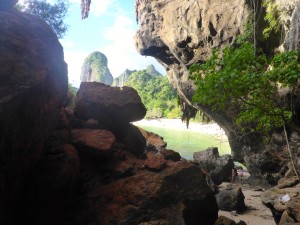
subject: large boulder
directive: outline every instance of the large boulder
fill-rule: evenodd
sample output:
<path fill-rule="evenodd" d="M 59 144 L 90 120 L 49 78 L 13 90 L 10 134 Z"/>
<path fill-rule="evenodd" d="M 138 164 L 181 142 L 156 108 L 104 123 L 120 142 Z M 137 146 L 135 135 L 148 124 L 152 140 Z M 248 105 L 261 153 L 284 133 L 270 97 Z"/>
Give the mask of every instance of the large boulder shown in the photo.
<path fill-rule="evenodd" d="M 246 208 L 244 200 L 245 198 L 244 194 L 242 192 L 241 187 L 237 186 L 233 187 L 231 187 L 220 191 L 219 193 L 215 195 L 217 200 L 218 206 L 220 210 L 229 211 L 235 211 L 239 213 L 245 210 Z"/>
<path fill-rule="evenodd" d="M 154 170 L 145 166 L 148 161 L 134 158 L 124 151 L 125 156 L 121 158 L 115 158 L 106 163 L 109 167 L 105 174 L 97 174 L 98 178 L 91 176 L 83 177 L 84 187 L 81 194 L 83 200 L 82 204 L 76 206 L 76 215 L 69 220 L 69 224 L 92 224 L 90 223 L 105 225 L 117 224 L 121 225 L 142 224 L 191 225 L 198 225 L 200 220 L 202 225 L 213 225 L 218 216 L 218 210 L 216 201 L 211 190 L 207 185 L 205 180 L 205 176 L 198 167 L 188 162 L 180 162 L 164 161 L 164 166 L 158 170 Z M 114 179 L 115 171 L 115 167 L 120 168 L 120 163 L 128 165 L 133 165 L 131 172 L 119 179 Z"/>
<path fill-rule="evenodd" d="M 28 171 L 39 158 L 45 141 L 49 134 L 67 93 L 67 66 L 64 60 L 63 49 L 52 29 L 43 21 L 37 17 L 15 11 L 0 11 L 0 114 L 0 181 L 1 185 L 0 192 L 0 224 L 7 219 L 7 215 L 10 213 L 18 198 L 19 192 Z"/>
<path fill-rule="evenodd" d="M 204 151 L 196 152 L 193 154 L 193 158 L 195 162 L 200 164 L 201 167 L 206 169 L 210 174 L 214 183 L 217 185 L 221 184 L 224 181 L 230 181 L 232 170 L 234 167 L 234 163 L 231 156 L 227 155 L 219 156 L 218 148 L 216 147 L 210 147 Z"/>
<path fill-rule="evenodd" d="M 99 121 L 99 126 L 103 126 L 103 128 L 109 129 L 113 129 L 121 124 L 137 121 L 143 119 L 146 113 L 146 109 L 142 102 L 140 97 L 134 89 L 130 87 L 111 87 L 107 85 L 101 83 L 93 82 L 82 82 L 78 91 L 76 99 L 76 105 L 74 113 L 79 119 L 87 120 L 92 118 Z"/>
<path fill-rule="evenodd" d="M 277 224 L 282 225 L 293 223 L 300 222 L 300 195 L 299 191 L 300 189 L 300 185 L 298 180 L 293 178 L 288 178 L 290 179 L 285 179 L 281 180 L 277 186 L 270 189 L 262 193 L 260 197 L 263 203 L 268 207 L 269 207 L 272 212 L 274 219 Z"/>
<path fill-rule="evenodd" d="M 146 141 L 139 129 L 129 122 L 140 120 L 146 115 L 146 109 L 136 91 L 130 87 L 112 87 L 101 83 L 93 82 L 82 82 L 76 97 L 76 104 L 74 114 L 76 117 L 84 121 L 94 128 L 101 129 L 106 129 L 112 131 L 116 137 L 118 141 L 122 142 L 127 150 L 137 155 L 142 156 L 146 146 Z"/>

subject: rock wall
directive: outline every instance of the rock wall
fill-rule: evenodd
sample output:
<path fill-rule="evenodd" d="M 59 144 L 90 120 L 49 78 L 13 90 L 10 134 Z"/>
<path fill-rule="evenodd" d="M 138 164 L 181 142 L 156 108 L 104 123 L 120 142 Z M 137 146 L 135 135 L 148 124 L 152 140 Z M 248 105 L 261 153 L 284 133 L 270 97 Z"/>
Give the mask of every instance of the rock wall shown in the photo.
<path fill-rule="evenodd" d="M 169 80 L 176 89 L 183 101 L 191 105 L 191 100 L 194 93 L 194 83 L 188 79 L 189 71 L 189 66 L 197 62 L 203 62 L 209 57 L 215 48 L 224 46 L 233 42 L 237 34 L 242 32 L 245 23 L 249 14 L 249 8 L 245 1 L 235 0 L 226 1 L 218 0 L 211 1 L 207 0 L 201 1 L 185 1 L 184 3 L 180 1 L 167 1 L 163 0 L 157 1 L 151 1 L 144 0 L 137 1 L 138 17 L 140 21 L 140 26 L 136 34 L 136 47 L 140 54 L 152 56 L 156 58 L 166 69 Z M 197 105 L 197 107 L 207 114 L 221 126 L 229 136 L 232 135 L 229 128 L 232 127 L 231 116 L 223 112 L 213 112 L 207 107 Z M 238 145 L 236 142 L 231 145 Z"/>
<path fill-rule="evenodd" d="M 37 17 L 17 12 L 12 9 L 15 1 L 11 1 L 11 8 L 0 10 L 0 111 L 0 220 L 0 224 L 9 224 L 5 222 L 8 216 L 13 213 L 12 210 L 16 205 L 27 173 L 40 158 L 44 144 L 49 135 L 67 93 L 67 66 L 64 61 L 63 50 L 56 36 L 48 25 Z"/>
<path fill-rule="evenodd" d="M 265 12 L 261 5 L 262 1 L 230 0 L 226 1 L 220 0 L 205 0 L 201 1 L 191 0 L 182 1 L 176 0 L 172 1 L 162 0 L 155 1 L 145 0 L 137 0 L 136 5 L 137 19 L 140 25 L 135 37 L 136 47 L 140 54 L 154 57 L 165 67 L 169 80 L 176 89 L 181 99 L 181 104 L 186 118 L 194 115 L 192 107 L 201 110 L 222 127 L 228 137 L 234 160 L 244 162 L 251 168 L 251 172 L 259 177 L 271 175 L 272 179 L 280 174 L 285 173 L 278 168 L 286 168 L 288 157 L 284 149 L 285 143 L 283 134 L 279 132 L 274 134 L 270 145 L 266 145 L 260 133 L 244 134 L 234 123 L 238 110 L 229 105 L 224 111 L 213 111 L 207 106 L 192 104 L 191 100 L 194 93 L 194 83 L 188 79 L 190 65 L 194 63 L 201 63 L 210 57 L 215 48 L 222 48 L 233 42 L 238 34 L 243 33 L 245 24 L 254 8 L 256 9 L 256 40 L 265 51 L 273 51 L 275 47 L 284 50 L 294 49 L 298 48 L 299 36 L 299 1 L 278 1 L 279 9 L 286 12 L 282 18 L 284 25 L 283 33 L 275 34 L 268 40 L 262 40 L 262 32 L 266 24 L 263 19 Z M 266 152 L 268 161 L 277 162 L 275 167 L 268 167 L 264 160 L 260 156 L 261 152 Z M 299 137 L 297 121 L 288 131 Z M 297 155 L 298 149 L 295 142 L 293 154 Z M 300 112 L 297 107 L 296 114 Z"/>

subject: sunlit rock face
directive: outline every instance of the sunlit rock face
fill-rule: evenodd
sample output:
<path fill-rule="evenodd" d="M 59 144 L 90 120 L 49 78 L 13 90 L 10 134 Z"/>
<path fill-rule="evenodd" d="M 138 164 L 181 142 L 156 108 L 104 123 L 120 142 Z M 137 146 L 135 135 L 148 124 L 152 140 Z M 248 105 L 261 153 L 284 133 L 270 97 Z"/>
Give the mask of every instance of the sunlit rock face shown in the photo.
<path fill-rule="evenodd" d="M 277 168 L 284 168 L 288 159 L 284 149 L 285 144 L 282 133 L 273 134 L 273 142 L 266 145 L 260 133 L 245 134 L 234 125 L 237 115 L 237 109 L 229 105 L 224 111 L 213 111 L 207 106 L 192 104 L 191 100 L 195 89 L 193 82 L 188 79 L 190 65 L 194 63 L 202 63 L 208 59 L 215 48 L 222 48 L 234 42 L 238 34 L 243 33 L 245 25 L 254 7 L 256 10 L 256 39 L 260 46 L 267 52 L 273 52 L 277 47 L 280 51 L 297 49 L 299 44 L 299 1 L 275 1 L 280 5 L 279 9 L 286 12 L 282 18 L 284 26 L 280 33 L 272 36 L 267 40 L 262 39 L 262 32 L 266 24 L 263 20 L 265 13 L 260 0 L 255 1 L 237 0 L 205 0 L 201 1 L 191 0 L 180 1 L 176 0 L 172 1 L 160 0 L 156 1 L 144 0 L 137 0 L 136 5 L 137 19 L 140 25 L 135 37 L 136 47 L 140 54 L 154 57 L 165 67 L 169 80 L 177 90 L 184 105 L 189 105 L 201 110 L 222 127 L 228 137 L 232 151 L 233 159 L 246 162 L 258 177 L 264 176 L 265 178 L 271 174 L 272 179 L 278 180 L 277 174 L 285 174 Z M 264 151 L 268 155 L 267 159 L 278 163 L 277 156 L 284 155 L 277 167 L 266 167 L 264 161 L 258 156 Z M 294 110 L 299 114 L 299 107 Z"/>
<path fill-rule="evenodd" d="M 220 0 L 210 1 L 206 0 L 202 1 L 168 1 L 164 0 L 154 1 L 142 0 L 137 3 L 138 16 L 140 24 L 139 29 L 136 34 L 136 49 L 143 55 L 147 55 L 155 57 L 166 69 L 170 81 L 179 92 L 182 98 L 190 100 L 193 93 L 193 86 L 192 82 L 188 80 L 188 70 L 190 65 L 196 62 L 205 61 L 211 54 L 214 48 L 222 46 L 232 42 L 237 34 L 240 33 L 249 13 L 248 8 L 244 1 L 236 0 L 224 1 Z"/>
<path fill-rule="evenodd" d="M 182 100 L 187 104 L 184 105 L 192 104 L 191 100 L 194 93 L 194 85 L 192 81 L 188 79 L 189 71 L 189 67 L 194 63 L 199 62 L 203 62 L 211 56 L 212 52 L 215 48 L 225 46 L 233 42 L 237 34 L 243 32 L 243 26 L 247 20 L 249 13 L 249 7 L 246 3 L 246 1 L 234 0 L 225 1 L 221 0 L 207 1 L 209 0 L 199 1 L 169 1 L 163 0 L 155 1 L 141 0 L 137 2 L 137 15 L 140 25 L 135 38 L 137 50 L 142 54 L 155 57 L 166 69 L 169 80 L 177 90 Z M 224 129 L 230 139 L 234 134 L 230 131 L 232 126 L 232 114 L 235 115 L 234 110 L 228 110 L 228 112 L 215 112 L 204 106 L 196 106 L 206 113 Z M 232 148 L 242 148 L 239 143 L 231 142 Z"/>
<path fill-rule="evenodd" d="M 299 48 L 299 38 L 300 32 L 299 28 L 300 26 L 300 4 L 298 0 L 291 0 L 287 1 L 283 0 L 278 0 L 277 2 L 279 6 L 281 11 L 283 12 L 281 18 L 283 25 L 283 42 L 279 49 L 282 51 L 287 51 L 294 50 Z"/>
<path fill-rule="evenodd" d="M 40 157 L 43 146 L 53 125 L 55 119 L 67 93 L 67 66 L 64 61 L 63 50 L 56 36 L 48 25 L 37 17 L 26 14 L 20 13 L 15 10 L 0 10 L 0 126 L 0 224 L 7 224 L 6 220 L 15 205 L 27 173 Z"/>

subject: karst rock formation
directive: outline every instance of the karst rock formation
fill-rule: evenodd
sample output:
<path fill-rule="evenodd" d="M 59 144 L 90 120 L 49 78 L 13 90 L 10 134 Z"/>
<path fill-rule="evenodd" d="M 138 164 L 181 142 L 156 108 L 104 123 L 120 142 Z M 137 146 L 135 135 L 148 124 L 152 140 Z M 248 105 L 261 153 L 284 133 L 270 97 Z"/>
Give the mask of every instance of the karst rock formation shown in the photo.
<path fill-rule="evenodd" d="M 108 67 L 108 61 L 106 56 L 102 53 L 98 51 L 95 51 L 88 55 L 85 59 L 81 68 L 81 72 L 80 77 L 81 82 L 99 82 L 103 83 L 107 85 L 111 85 L 113 82 L 113 76 L 112 76 Z"/>
<path fill-rule="evenodd" d="M 283 174 L 287 169 L 287 153 L 284 149 L 283 133 L 274 134 L 276 140 L 268 145 L 264 143 L 261 134 L 237 134 L 238 129 L 234 123 L 237 115 L 237 110 L 229 106 L 225 111 L 213 111 L 210 107 L 192 103 L 192 98 L 195 89 L 194 82 L 188 79 L 190 66 L 195 63 L 202 63 L 210 57 L 214 49 L 224 47 L 234 42 L 237 36 L 244 32 L 246 23 L 254 10 L 256 17 L 256 40 L 265 51 L 281 51 L 297 49 L 299 42 L 299 1 L 277 1 L 281 9 L 290 9 L 280 18 L 284 21 L 281 33 L 266 40 L 262 39 L 262 31 L 265 25 L 264 18 L 265 12 L 261 1 L 231 0 L 225 1 L 221 0 L 185 1 L 176 0 L 172 1 L 162 0 L 155 1 L 145 0 L 138 0 L 136 4 L 137 19 L 139 26 L 135 37 L 136 47 L 140 54 L 155 57 L 166 69 L 168 78 L 179 94 L 183 111 L 185 117 L 193 116 L 195 109 L 200 109 L 223 128 L 229 140 L 234 160 L 245 162 L 251 171 L 253 175 L 264 176 L 271 175 L 270 183 L 273 178 L 279 180 L 279 173 Z M 297 124 L 295 121 L 289 129 L 289 134 L 299 140 L 300 133 L 295 128 Z M 294 144 L 295 156 L 298 149 L 296 144 Z M 268 162 L 273 162 L 273 166 L 268 166 Z M 294 96 L 296 102 L 299 97 Z M 299 113 L 297 107 L 295 113 Z M 299 164 L 299 158 L 295 162 Z"/>

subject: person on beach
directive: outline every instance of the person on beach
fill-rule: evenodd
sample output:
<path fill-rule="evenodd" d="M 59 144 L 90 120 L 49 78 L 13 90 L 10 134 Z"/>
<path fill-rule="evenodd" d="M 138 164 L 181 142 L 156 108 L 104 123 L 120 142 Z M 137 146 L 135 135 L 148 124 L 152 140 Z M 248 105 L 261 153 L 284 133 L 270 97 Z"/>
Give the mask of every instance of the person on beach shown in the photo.
<path fill-rule="evenodd" d="M 239 179 L 240 183 L 243 183 L 244 179 L 243 169 L 238 169 L 237 172 Z"/>
<path fill-rule="evenodd" d="M 232 170 L 232 174 L 231 183 L 238 183 L 239 179 L 238 172 L 237 174 L 237 169 L 235 168 L 233 169 Z"/>

